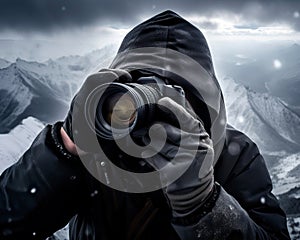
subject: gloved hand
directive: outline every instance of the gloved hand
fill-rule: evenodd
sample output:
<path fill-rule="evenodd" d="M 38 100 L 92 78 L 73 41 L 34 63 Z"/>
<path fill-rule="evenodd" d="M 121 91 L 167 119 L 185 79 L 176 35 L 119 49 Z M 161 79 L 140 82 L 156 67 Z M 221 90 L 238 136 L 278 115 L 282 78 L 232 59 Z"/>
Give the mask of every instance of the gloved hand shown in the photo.
<path fill-rule="evenodd" d="M 123 82 L 123 83 L 132 81 L 131 75 L 127 71 L 119 69 L 103 69 L 96 73 L 91 75 L 87 78 L 82 86 L 73 99 L 71 103 L 70 109 L 65 120 L 63 124 L 63 128 L 72 141 L 75 143 L 78 148 L 86 152 L 92 152 L 99 147 L 97 141 L 95 141 L 96 137 L 95 133 L 88 124 L 86 119 L 85 112 L 85 106 L 87 99 L 92 92 L 99 86 L 105 83 L 118 82 Z M 76 126 L 74 128 L 74 122 Z"/>
<path fill-rule="evenodd" d="M 173 217 L 184 217 L 193 212 L 201 206 L 212 192 L 214 183 L 213 166 L 214 153 L 212 141 L 199 120 L 195 118 L 184 108 L 169 98 L 161 98 L 158 103 L 158 113 L 162 119 L 166 119 L 168 123 L 164 122 L 157 122 L 150 131 L 151 142 L 150 149 L 144 151 L 142 155 L 150 165 L 157 170 L 160 170 L 160 178 L 163 184 L 167 184 L 164 192 L 168 200 L 172 211 Z M 162 143 L 162 139 L 166 136 L 166 142 Z M 173 181 L 176 176 L 181 173 L 180 177 Z M 181 124 L 180 130 L 178 126 L 178 122 Z M 176 121 L 174 115 L 179 119 Z M 160 150 L 162 144 L 164 144 L 163 148 Z"/>

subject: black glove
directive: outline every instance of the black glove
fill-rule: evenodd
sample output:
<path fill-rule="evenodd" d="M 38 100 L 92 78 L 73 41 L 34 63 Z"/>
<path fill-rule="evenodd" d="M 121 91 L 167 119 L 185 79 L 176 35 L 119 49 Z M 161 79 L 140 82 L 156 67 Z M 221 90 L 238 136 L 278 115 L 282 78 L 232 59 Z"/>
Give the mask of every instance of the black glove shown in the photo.
<path fill-rule="evenodd" d="M 167 186 L 164 191 L 172 211 L 173 217 L 185 217 L 200 207 L 210 195 L 214 185 L 213 164 L 214 154 L 212 142 L 200 121 L 192 116 L 187 110 L 169 98 L 161 98 L 158 103 L 159 113 L 163 119 L 167 119 L 168 123 L 164 122 L 157 122 L 150 130 L 151 143 L 150 144 L 152 150 L 147 150 L 143 152 L 143 156 L 149 164 L 153 166 L 156 170 L 160 170 L 160 177 L 163 185 Z M 181 129 L 178 128 L 178 122 L 181 123 Z M 182 173 L 180 177 L 173 181 L 180 173 Z M 177 117 L 177 122 L 174 116 L 175 114 Z M 160 150 L 162 144 L 164 144 L 163 148 Z M 166 138 L 165 144 L 164 142 L 163 138 Z"/>
<path fill-rule="evenodd" d="M 95 151 L 99 147 L 97 141 L 93 141 L 96 139 L 95 131 L 88 125 L 85 114 L 85 106 L 87 99 L 92 92 L 99 86 L 105 83 L 118 82 L 131 82 L 132 80 L 131 75 L 127 71 L 119 69 L 102 69 L 98 73 L 90 75 L 85 81 L 84 83 L 73 99 L 71 103 L 70 109 L 64 122 L 63 127 L 66 132 L 72 141 L 82 150 L 87 152 L 91 152 Z M 73 126 L 75 122 L 76 127 Z"/>

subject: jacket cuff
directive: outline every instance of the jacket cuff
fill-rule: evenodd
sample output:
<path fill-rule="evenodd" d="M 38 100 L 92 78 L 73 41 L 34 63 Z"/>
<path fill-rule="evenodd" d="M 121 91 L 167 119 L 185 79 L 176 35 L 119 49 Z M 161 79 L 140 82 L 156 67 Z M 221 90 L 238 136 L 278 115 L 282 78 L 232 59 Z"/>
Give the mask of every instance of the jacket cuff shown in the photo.
<path fill-rule="evenodd" d="M 79 157 L 70 153 L 65 147 L 63 143 L 62 136 L 61 138 L 60 130 L 63 125 L 63 122 L 58 122 L 53 125 L 52 125 L 50 130 L 47 134 L 46 140 L 51 147 L 51 148 L 60 159 L 63 159 L 70 160 L 74 161 L 74 159 L 79 160 Z"/>
<path fill-rule="evenodd" d="M 213 186 L 212 190 L 210 194 L 206 199 L 204 203 L 200 205 L 200 207 L 195 210 L 191 213 L 184 217 L 173 217 L 172 219 L 172 223 L 184 226 L 186 226 L 197 223 L 198 221 L 208 213 L 211 212 L 219 196 L 221 187 L 220 186 L 219 184 L 215 182 Z"/>
<path fill-rule="evenodd" d="M 217 239 L 257 239 L 256 228 L 257 228 L 256 224 L 252 221 L 247 213 L 232 196 L 231 196 L 220 186 L 220 192 L 215 205 L 209 213 L 199 219 L 196 223 L 188 225 L 172 224 L 175 230 L 182 240 Z M 262 233 L 263 236 L 266 236 L 266 233 Z"/>

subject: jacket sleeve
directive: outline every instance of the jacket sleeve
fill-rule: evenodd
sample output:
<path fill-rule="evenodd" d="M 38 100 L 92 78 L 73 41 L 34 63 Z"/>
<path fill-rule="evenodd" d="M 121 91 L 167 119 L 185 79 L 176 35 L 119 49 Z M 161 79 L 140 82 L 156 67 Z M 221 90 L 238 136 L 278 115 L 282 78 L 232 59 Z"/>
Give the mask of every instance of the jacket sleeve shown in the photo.
<path fill-rule="evenodd" d="M 4 171 L 0 177 L 0 239 L 44 239 L 57 230 L 65 226 L 71 218 L 83 205 L 85 193 L 84 182 L 84 175 L 80 160 L 68 153 L 58 141 L 62 142 L 58 133 L 61 125 L 58 123 L 53 126 L 47 125 L 36 138 L 31 146 L 19 160 L 19 161 Z"/>
<path fill-rule="evenodd" d="M 202 209 L 197 221 L 174 222 L 173 227 L 181 238 L 190 240 L 197 239 L 247 239 L 251 240 L 256 239 L 290 239 L 286 225 L 286 218 L 284 212 L 282 211 L 276 198 L 271 192 L 272 186 L 271 180 L 263 158 L 259 153 L 248 164 L 234 173 L 227 187 L 233 194 L 228 193 L 224 188 L 217 184 L 218 194 L 215 201 L 210 199 L 211 202 L 206 203 Z M 206 207 L 211 209 L 203 211 Z"/>

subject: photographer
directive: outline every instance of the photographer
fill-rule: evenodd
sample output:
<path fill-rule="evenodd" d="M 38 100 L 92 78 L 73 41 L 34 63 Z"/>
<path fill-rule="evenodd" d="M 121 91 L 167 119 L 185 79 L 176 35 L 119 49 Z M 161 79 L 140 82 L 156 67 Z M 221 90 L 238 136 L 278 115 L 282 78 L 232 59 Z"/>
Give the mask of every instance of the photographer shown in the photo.
<path fill-rule="evenodd" d="M 20 160 L 0 176 L 0 239 L 44 239 L 69 222 L 70 239 L 266 239 L 289 239 L 285 215 L 272 191 L 272 183 L 264 161 L 255 144 L 246 136 L 227 124 L 223 97 L 215 75 L 208 46 L 202 33 L 187 21 L 171 11 L 166 11 L 140 24 L 126 35 L 116 57 L 109 68 L 89 76 L 74 98 L 65 121 L 46 126 Z M 140 112 L 144 103 L 139 107 L 137 93 L 148 95 L 146 105 L 155 107 Z M 128 95 L 117 97 L 115 101 L 109 99 L 115 95 L 114 87 L 120 89 L 135 89 Z M 101 88 L 112 83 L 113 88 Z"/>

